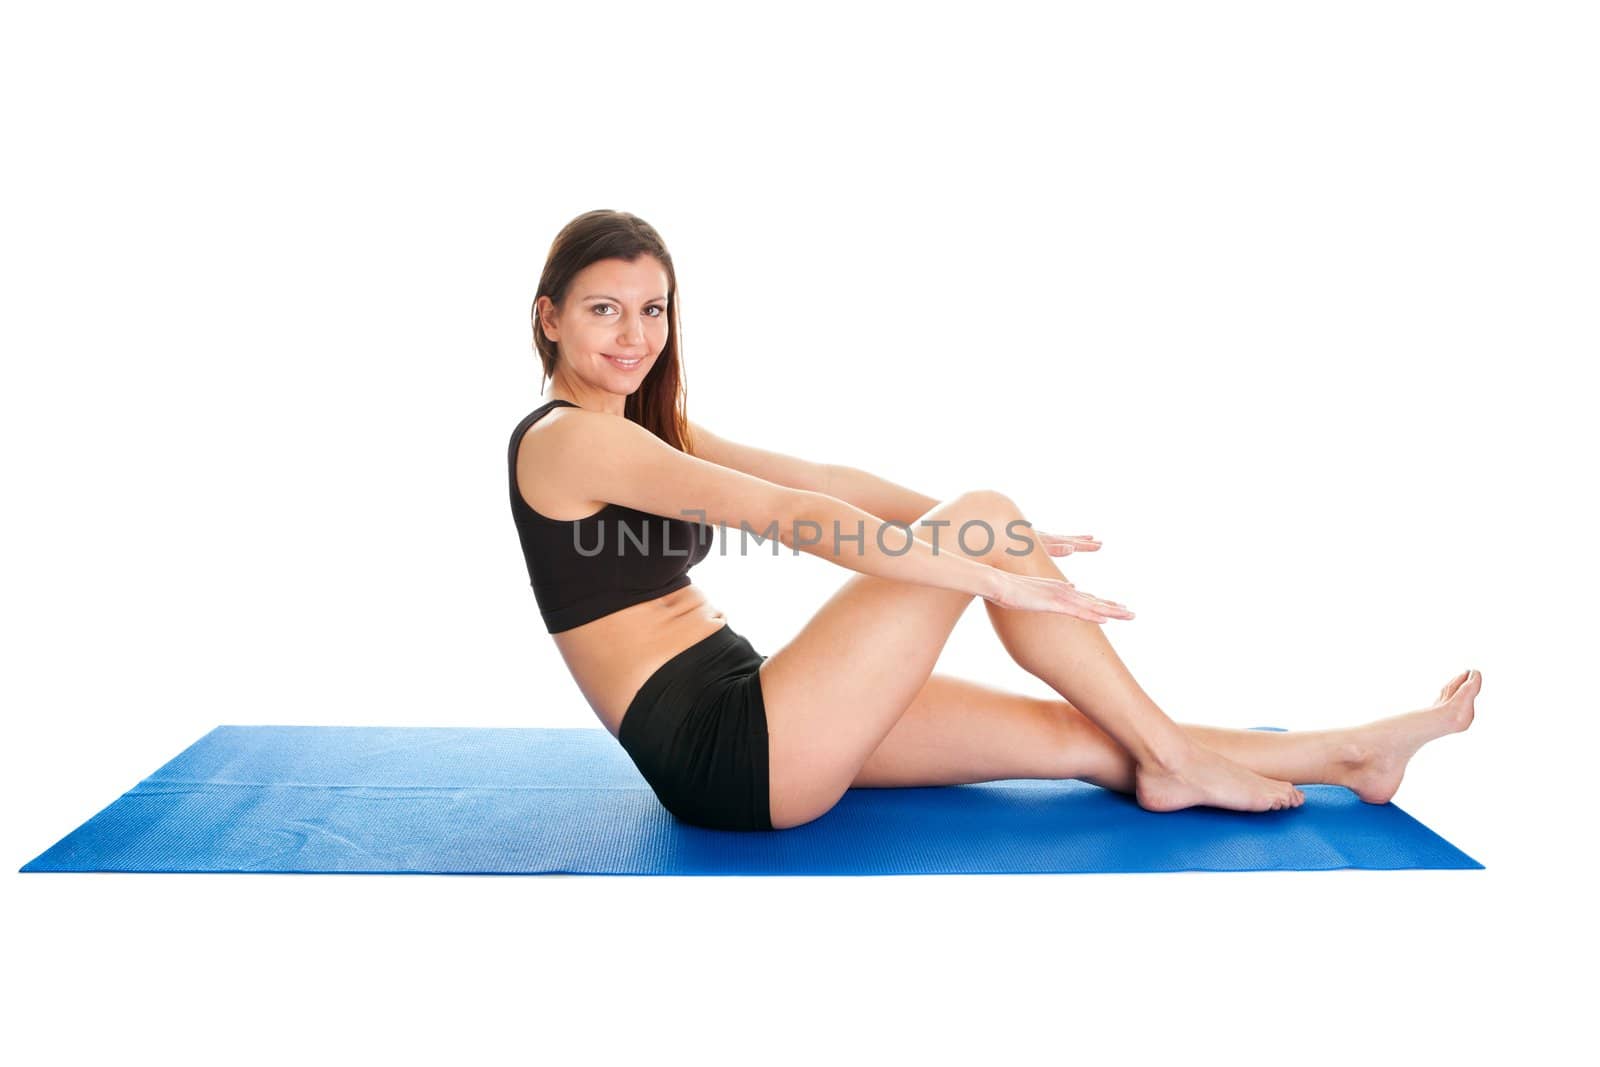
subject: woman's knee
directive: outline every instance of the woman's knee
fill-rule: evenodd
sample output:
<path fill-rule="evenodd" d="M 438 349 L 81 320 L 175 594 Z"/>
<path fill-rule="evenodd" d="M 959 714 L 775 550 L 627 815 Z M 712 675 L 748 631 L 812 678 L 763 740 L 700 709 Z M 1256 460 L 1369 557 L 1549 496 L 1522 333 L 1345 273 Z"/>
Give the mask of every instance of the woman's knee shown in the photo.
<path fill-rule="evenodd" d="M 946 544 L 968 556 L 984 559 L 993 558 L 1006 547 L 1016 545 L 1016 533 L 1009 525 L 1021 517 L 1021 512 L 1013 500 L 1003 493 L 992 489 L 976 489 L 967 491 L 949 501 L 935 520 L 950 523 L 941 532 L 941 545 Z M 919 536 L 929 536 L 929 530 L 918 530 Z"/>
<path fill-rule="evenodd" d="M 990 517 L 1011 516 L 1019 513 L 1018 508 L 1014 501 L 1005 494 L 997 490 L 986 488 L 964 491 L 950 503 L 960 506 L 960 510 L 981 517 Z"/>

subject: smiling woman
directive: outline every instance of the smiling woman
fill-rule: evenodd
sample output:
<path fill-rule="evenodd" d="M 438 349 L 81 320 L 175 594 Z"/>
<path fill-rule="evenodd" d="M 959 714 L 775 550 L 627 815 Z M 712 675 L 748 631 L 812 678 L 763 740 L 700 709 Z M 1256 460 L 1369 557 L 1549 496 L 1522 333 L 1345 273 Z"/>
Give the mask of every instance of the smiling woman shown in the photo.
<path fill-rule="evenodd" d="M 551 396 L 559 396 L 589 410 L 624 416 L 648 429 L 674 448 L 687 445 L 687 420 L 684 416 L 675 303 L 676 282 L 671 258 L 658 234 L 637 218 L 631 233 L 598 234 L 595 225 L 618 214 L 592 211 L 569 224 L 553 244 L 532 311 L 534 343 Z"/>
<path fill-rule="evenodd" d="M 533 589 L 547 627 L 580 689 L 669 812 L 688 823 L 718 829 L 765 830 L 801 825 L 826 813 L 850 787 L 951 785 L 1012 778 L 1079 778 L 1133 794 L 1151 811 L 1199 805 L 1260 812 L 1304 803 L 1294 782 L 1344 784 L 1368 802 L 1383 803 L 1395 791 L 1410 755 L 1428 740 L 1470 725 L 1480 675 L 1463 671 L 1431 706 L 1357 727 L 1277 734 L 1176 724 L 1148 697 L 1108 643 L 1099 624 L 1134 617 L 1125 606 L 1078 591 L 1047 557 L 1100 548 L 1094 538 L 1039 534 L 1007 496 L 980 488 L 940 502 L 847 465 L 822 464 L 725 440 L 690 423 L 685 412 L 674 265 L 662 239 L 644 220 L 622 212 L 594 211 L 572 220 L 553 243 L 533 307 L 534 342 L 549 386 L 543 402 L 517 424 L 508 447 L 511 505 Z M 775 532 L 784 545 L 857 572 L 789 642 L 768 658 L 737 633 L 688 576 L 707 553 L 710 525 Z M 1040 700 L 932 672 L 944 643 L 974 597 L 983 597 L 996 635 L 1014 660 L 1061 695 L 1061 700 Z M 991 536 L 945 540 L 945 551 L 909 530 L 910 525 L 990 526 Z"/>

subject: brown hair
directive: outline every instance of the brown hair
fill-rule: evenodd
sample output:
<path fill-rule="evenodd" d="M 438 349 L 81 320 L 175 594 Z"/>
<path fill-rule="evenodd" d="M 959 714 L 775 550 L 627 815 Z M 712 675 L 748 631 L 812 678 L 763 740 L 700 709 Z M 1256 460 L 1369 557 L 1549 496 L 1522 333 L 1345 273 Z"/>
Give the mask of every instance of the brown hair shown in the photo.
<path fill-rule="evenodd" d="M 645 253 L 661 261 L 668 277 L 668 336 L 661 354 L 641 385 L 625 399 L 624 415 L 681 451 L 692 452 L 685 401 L 686 395 L 680 352 L 679 298 L 673 261 L 656 229 L 631 213 L 597 209 L 579 215 L 564 226 L 553 241 L 537 289 L 532 311 L 533 343 L 542 365 L 543 375 L 541 385 L 553 375 L 558 359 L 557 347 L 545 335 L 539 323 L 538 298 L 546 295 L 560 309 L 575 275 L 596 261 L 613 258 L 632 262 Z"/>

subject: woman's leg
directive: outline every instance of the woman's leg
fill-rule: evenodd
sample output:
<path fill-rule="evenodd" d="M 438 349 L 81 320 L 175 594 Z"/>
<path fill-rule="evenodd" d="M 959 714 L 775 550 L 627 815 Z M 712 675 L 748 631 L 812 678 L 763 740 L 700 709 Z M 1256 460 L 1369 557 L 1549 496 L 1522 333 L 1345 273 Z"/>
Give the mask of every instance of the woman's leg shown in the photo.
<path fill-rule="evenodd" d="M 773 826 L 779 829 L 812 820 L 835 804 L 926 683 L 951 630 L 973 598 L 968 594 L 858 574 L 827 602 L 794 639 L 768 658 L 759 671 L 769 730 L 769 769 Z M 1093 648 L 1080 640 L 1074 648 L 1061 624 L 1080 624 L 1065 615 L 995 610 L 1006 647 L 1027 652 L 1025 666 L 1058 689 L 1070 679 L 1062 663 L 1095 676 L 1084 702 L 1073 701 L 1102 729 L 1135 755 L 1138 802 L 1155 811 L 1203 804 L 1242 810 L 1268 810 L 1304 802 L 1292 784 L 1265 778 L 1193 742 L 1151 702 L 1125 699 L 1126 691 L 1104 681 L 1104 665 L 1093 662 Z M 1001 532 L 1017 513 L 1014 504 L 998 493 L 980 491 L 966 494 L 927 512 L 919 521 L 949 521 L 954 529 L 970 519 L 982 520 Z M 1040 551 L 1019 558 L 1003 552 L 1004 540 L 998 535 L 987 562 L 1010 569 L 1044 566 L 1059 576 Z M 1060 647 L 1059 661 L 1047 654 L 1052 644 Z"/>
<path fill-rule="evenodd" d="M 1180 724 L 1194 741 L 1263 774 L 1299 783 L 1342 784 L 1352 789 L 1366 802 L 1383 804 L 1398 790 L 1408 761 L 1421 746 L 1443 735 L 1467 730 L 1475 715 L 1475 698 L 1481 688 L 1481 674 L 1471 669 L 1456 676 L 1442 688 L 1434 705 L 1352 727 L 1318 731 L 1265 732 Z"/>
<path fill-rule="evenodd" d="M 1258 798 L 1289 780 L 1263 774 L 1197 742 L 1188 732 L 1171 720 L 1141 688 L 1109 642 L 1100 625 L 1068 616 L 1008 609 L 986 602 L 989 619 L 1007 652 L 1024 669 L 1047 683 L 1126 750 L 1133 762 L 1133 790 L 1141 805 L 1153 811 L 1169 811 L 1200 804 L 1259 811 Z M 988 520 L 1009 539 L 1022 536 L 1029 550 L 1023 555 L 997 549 L 987 557 L 989 563 L 1016 573 L 1059 579 L 1065 577 L 1026 527 L 1011 531 L 1010 522 L 1024 517 L 1013 501 L 1000 494 L 988 493 Z M 1304 795 L 1290 787 L 1290 805 L 1303 803 Z M 1006 548 L 1019 549 L 1013 540 Z"/>
<path fill-rule="evenodd" d="M 935 672 L 859 772 L 851 787 L 866 788 L 953 785 L 1013 778 L 1080 779 L 1118 791 L 1135 793 L 1135 764 L 1128 752 L 1069 702 L 1028 696 Z M 1179 724 L 1192 739 L 1264 775 L 1300 784 L 1329 784 L 1349 787 L 1365 802 L 1385 804 L 1398 788 L 1409 758 L 1427 741 L 1469 727 L 1482 676 L 1465 671 L 1444 686 L 1434 706 L 1356 726 L 1330 730 L 1279 733 Z"/>
<path fill-rule="evenodd" d="M 1018 664 L 1054 688 L 1075 709 L 1097 723 L 1124 719 L 1152 724 L 1150 745 L 1175 745 L 1174 734 L 1192 749 L 1208 750 L 1268 778 L 1291 782 L 1351 784 L 1364 798 L 1385 802 L 1398 785 L 1405 763 L 1422 743 L 1470 724 L 1479 675 L 1459 675 L 1446 689 L 1465 688 L 1464 705 L 1443 711 L 1447 693 L 1431 708 L 1348 730 L 1278 733 L 1172 723 L 1139 685 L 1111 645 L 1101 625 L 1062 615 L 1041 616 L 986 604 L 991 623 L 1007 651 Z M 1156 811 L 1192 805 L 1194 786 L 1170 775 L 1140 773 L 1151 764 L 1151 752 L 1117 737 L 1129 754 L 1123 766 L 1101 783 L 1139 793 L 1140 803 Z M 1033 549 L 1020 557 L 1003 553 L 989 562 L 1015 572 L 1059 579 L 1063 574 L 1027 530 L 1018 529 Z M 1025 516 L 1004 497 L 999 500 L 1001 525 Z M 1170 750 L 1157 761 L 1181 768 L 1186 760 Z"/>
<path fill-rule="evenodd" d="M 772 827 L 781 830 L 808 822 L 827 812 L 849 787 L 866 759 L 879 745 L 927 681 L 950 633 L 974 597 L 954 591 L 857 573 L 838 590 L 792 640 L 772 653 L 759 668 L 759 683 L 766 715 L 769 746 L 769 804 Z M 966 494 L 931 509 L 924 517 L 966 520 L 982 502 L 976 494 Z"/>

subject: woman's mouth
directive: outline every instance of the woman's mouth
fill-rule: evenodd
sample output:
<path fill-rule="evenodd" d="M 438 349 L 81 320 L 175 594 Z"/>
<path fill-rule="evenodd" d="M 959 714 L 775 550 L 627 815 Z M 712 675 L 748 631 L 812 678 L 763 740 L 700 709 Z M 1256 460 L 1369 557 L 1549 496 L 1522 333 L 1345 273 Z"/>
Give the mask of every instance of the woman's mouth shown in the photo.
<path fill-rule="evenodd" d="M 623 369 L 633 369 L 643 362 L 644 357 L 638 357 L 630 359 L 626 359 L 608 354 L 603 354 L 605 358 Z"/>

